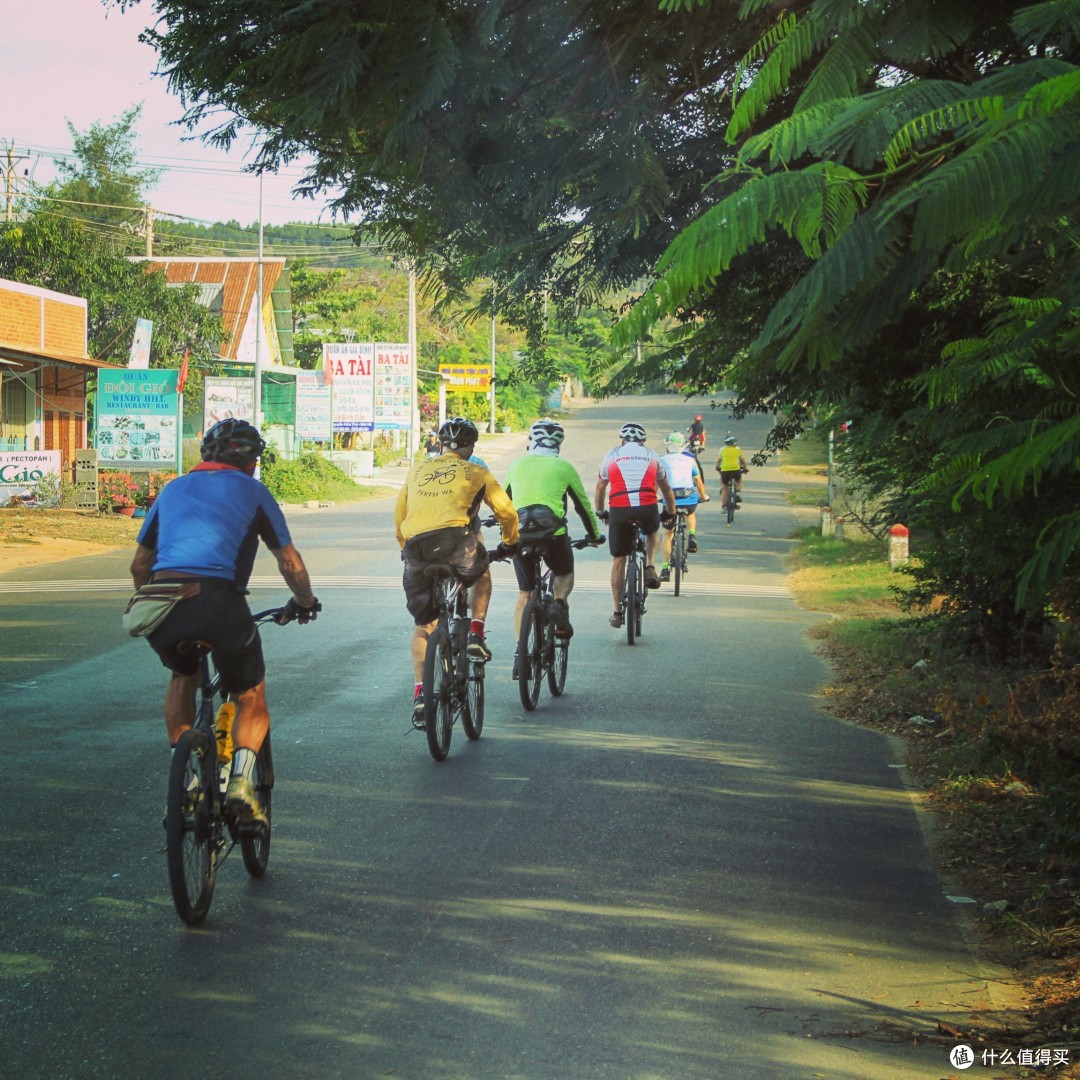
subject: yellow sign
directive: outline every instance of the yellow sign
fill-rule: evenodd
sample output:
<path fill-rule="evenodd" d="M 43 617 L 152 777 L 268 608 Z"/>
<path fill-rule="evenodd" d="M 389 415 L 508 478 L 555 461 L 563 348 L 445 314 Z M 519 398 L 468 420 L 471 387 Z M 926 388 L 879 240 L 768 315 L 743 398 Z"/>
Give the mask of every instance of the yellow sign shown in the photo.
<path fill-rule="evenodd" d="M 446 381 L 448 390 L 454 392 L 475 392 L 486 393 L 490 390 L 491 364 L 439 364 L 439 376 Z"/>

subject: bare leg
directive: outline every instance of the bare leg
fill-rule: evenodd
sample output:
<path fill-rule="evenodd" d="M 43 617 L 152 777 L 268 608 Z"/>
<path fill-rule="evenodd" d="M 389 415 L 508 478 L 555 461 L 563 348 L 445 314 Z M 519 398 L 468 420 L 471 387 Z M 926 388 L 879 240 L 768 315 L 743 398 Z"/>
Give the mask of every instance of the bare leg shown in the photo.
<path fill-rule="evenodd" d="M 166 691 L 164 710 L 168 736 L 170 745 L 174 746 L 182 734 L 193 726 L 195 718 L 195 694 L 199 679 L 198 673 L 187 676 L 173 672 Z"/>
<path fill-rule="evenodd" d="M 614 611 L 621 611 L 622 594 L 625 577 L 626 556 L 617 556 L 612 559 L 611 580 L 611 585 L 614 602 Z"/>
<path fill-rule="evenodd" d="M 574 571 L 568 574 L 555 576 L 553 580 L 553 595 L 555 599 L 567 600 L 574 587 Z"/>
<path fill-rule="evenodd" d="M 428 638 L 437 625 L 437 619 L 427 624 L 415 626 L 412 638 L 411 648 L 414 671 L 414 682 L 419 683 L 423 681 L 423 665 L 427 649 Z"/>
<path fill-rule="evenodd" d="M 255 687 L 242 693 L 233 695 L 237 705 L 237 713 L 233 729 L 234 745 L 236 749 L 248 748 L 257 753 L 263 744 L 270 727 L 270 717 L 265 696 L 265 679 Z"/>
<path fill-rule="evenodd" d="M 515 608 L 514 618 L 515 632 L 515 640 L 520 636 L 521 622 L 525 608 L 531 595 L 531 591 L 520 591 Z"/>
<path fill-rule="evenodd" d="M 656 562 L 656 557 L 659 551 L 661 542 L 661 532 L 665 532 L 662 526 L 653 533 L 646 537 L 647 565 L 655 566 Z"/>
<path fill-rule="evenodd" d="M 479 621 L 485 621 L 492 589 L 492 582 L 489 570 L 470 587 L 469 597 L 471 614 L 473 619 Z"/>

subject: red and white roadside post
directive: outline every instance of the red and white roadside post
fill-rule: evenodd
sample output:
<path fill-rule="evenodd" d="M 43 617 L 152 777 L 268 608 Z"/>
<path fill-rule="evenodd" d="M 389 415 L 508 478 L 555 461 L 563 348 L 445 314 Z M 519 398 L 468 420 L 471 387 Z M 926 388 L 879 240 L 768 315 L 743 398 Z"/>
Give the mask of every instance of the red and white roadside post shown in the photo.
<path fill-rule="evenodd" d="M 895 524 L 889 528 L 889 545 L 888 552 L 890 569 L 895 569 L 908 563 L 909 559 L 909 530 L 905 525 Z"/>

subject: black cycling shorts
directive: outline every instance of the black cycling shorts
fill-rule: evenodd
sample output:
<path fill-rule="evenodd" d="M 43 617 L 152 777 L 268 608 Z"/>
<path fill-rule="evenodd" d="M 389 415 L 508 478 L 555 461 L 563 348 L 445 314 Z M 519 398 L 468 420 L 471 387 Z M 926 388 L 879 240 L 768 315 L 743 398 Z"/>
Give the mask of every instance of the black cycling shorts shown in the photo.
<path fill-rule="evenodd" d="M 655 504 L 645 506 L 609 508 L 608 532 L 609 552 L 614 557 L 626 556 L 631 553 L 633 544 L 633 531 L 629 524 L 633 520 L 637 520 L 647 536 L 656 532 L 660 526 L 659 506 Z"/>
<path fill-rule="evenodd" d="M 232 693 L 243 693 L 264 681 L 266 671 L 259 633 L 244 595 L 228 580 L 215 578 L 200 578 L 201 592 L 176 604 L 159 628 L 146 638 L 165 667 L 178 674 L 191 675 L 199 670 L 199 656 L 193 651 L 180 651 L 177 647 L 181 642 L 203 641 L 211 647 L 214 663 L 220 675 L 223 689 Z M 168 580 L 166 570 L 156 580 Z"/>
<path fill-rule="evenodd" d="M 574 569 L 574 552 L 568 532 L 539 541 L 529 541 L 521 546 L 540 549 L 542 560 L 555 576 L 562 576 L 572 573 Z M 520 591 L 527 592 L 535 588 L 539 574 L 539 563 L 531 560 L 527 563 L 518 554 L 512 560 Z"/>
<path fill-rule="evenodd" d="M 425 573 L 426 568 L 432 564 L 416 557 L 407 543 L 402 553 L 405 568 L 403 574 L 403 585 L 406 597 L 406 606 L 416 625 L 425 626 L 436 620 L 438 615 L 433 593 L 434 579 Z M 453 551 L 444 558 L 437 561 L 451 566 L 457 578 L 467 586 L 476 582 L 489 569 L 487 552 L 477 530 L 470 529 L 464 532 Z"/>

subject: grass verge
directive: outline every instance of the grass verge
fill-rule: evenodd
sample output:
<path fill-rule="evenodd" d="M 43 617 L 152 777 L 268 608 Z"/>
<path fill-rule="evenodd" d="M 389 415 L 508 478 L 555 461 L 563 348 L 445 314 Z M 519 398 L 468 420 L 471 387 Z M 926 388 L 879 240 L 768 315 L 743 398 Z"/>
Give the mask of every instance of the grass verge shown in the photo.
<path fill-rule="evenodd" d="M 1073 730 L 1080 707 L 1080 676 L 1075 668 L 1059 673 L 989 666 L 971 658 L 957 642 L 944 618 L 932 615 L 909 617 L 901 610 L 895 589 L 903 577 L 889 570 L 881 542 L 826 538 L 807 528 L 789 559 L 790 583 L 801 605 L 836 616 L 811 631 L 816 645 L 831 663 L 832 679 L 823 691 L 834 716 L 902 738 L 906 746 L 908 766 L 923 787 L 925 804 L 936 813 L 935 854 L 944 876 L 978 902 L 987 946 L 1015 971 L 1031 1002 L 1030 1031 L 1015 1036 L 1017 1044 L 1074 1042 L 1080 1052 L 1080 924 L 1076 875 L 1080 870 L 1080 753 Z M 1078 1061 L 1057 1075 L 1080 1076 Z"/>

